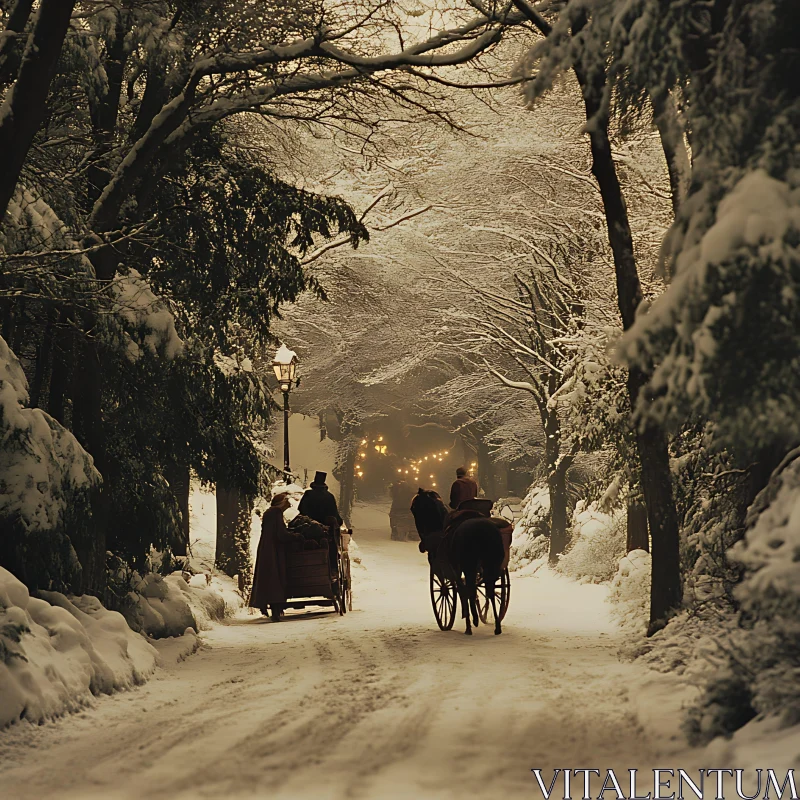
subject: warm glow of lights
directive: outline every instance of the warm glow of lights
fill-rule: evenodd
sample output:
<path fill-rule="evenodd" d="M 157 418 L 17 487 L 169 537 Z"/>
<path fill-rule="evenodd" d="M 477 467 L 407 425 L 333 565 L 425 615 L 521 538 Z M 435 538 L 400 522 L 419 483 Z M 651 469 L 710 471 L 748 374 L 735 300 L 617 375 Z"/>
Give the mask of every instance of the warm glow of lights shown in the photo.
<path fill-rule="evenodd" d="M 366 454 L 367 453 L 363 452 L 359 454 L 361 458 L 366 458 Z"/>
<path fill-rule="evenodd" d="M 398 473 L 402 473 L 402 469 L 398 469 L 397 471 Z"/>
<path fill-rule="evenodd" d="M 408 470 L 405 470 L 405 474 L 408 474 Z"/>
<path fill-rule="evenodd" d="M 444 455 L 448 455 L 449 453 L 450 452 L 446 450 L 445 452 L 444 450 Z"/>
<path fill-rule="evenodd" d="M 426 456 L 425 455 L 424 460 L 428 460 L 428 456 Z"/>
<path fill-rule="evenodd" d="M 381 436 L 379 436 L 378 439 L 379 442 L 382 442 L 383 441 L 383 437 Z"/>
<path fill-rule="evenodd" d="M 362 445 L 366 444 L 367 442 L 366 438 L 365 440 L 364 438 L 361 442 Z"/>
<path fill-rule="evenodd" d="M 434 481 L 432 484 L 433 488 L 434 487 L 437 485 Z"/>

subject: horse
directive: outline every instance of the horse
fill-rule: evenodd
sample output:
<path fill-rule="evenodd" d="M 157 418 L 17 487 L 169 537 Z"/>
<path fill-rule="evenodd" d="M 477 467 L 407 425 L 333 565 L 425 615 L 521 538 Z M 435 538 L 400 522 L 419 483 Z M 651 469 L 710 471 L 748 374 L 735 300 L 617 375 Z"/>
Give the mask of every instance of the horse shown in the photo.
<path fill-rule="evenodd" d="M 447 510 L 438 493 L 420 488 L 412 502 L 411 509 L 423 547 L 429 549 L 429 559 L 437 558 L 452 569 L 458 593 L 461 599 L 462 615 L 466 622 L 465 635 L 471 635 L 470 610 L 474 627 L 480 625 L 477 604 L 477 574 L 481 573 L 485 582 L 487 597 L 491 602 L 495 623 L 494 633 L 499 636 L 502 632 L 495 596 L 495 584 L 501 575 L 505 552 L 501 535 L 498 528 L 490 519 L 482 517 L 466 519 L 445 536 L 443 532 Z"/>

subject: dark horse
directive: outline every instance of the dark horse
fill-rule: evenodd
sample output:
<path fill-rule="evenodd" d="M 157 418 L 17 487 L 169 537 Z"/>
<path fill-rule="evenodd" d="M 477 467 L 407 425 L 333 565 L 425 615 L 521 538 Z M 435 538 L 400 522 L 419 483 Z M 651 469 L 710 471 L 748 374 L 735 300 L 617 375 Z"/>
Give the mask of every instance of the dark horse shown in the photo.
<path fill-rule="evenodd" d="M 427 491 L 420 488 L 412 502 L 411 509 L 419 535 L 424 547 L 428 550 L 432 567 L 436 568 L 436 563 L 454 579 L 461 602 L 462 616 L 466 621 L 466 634 L 471 636 L 470 610 L 475 627 L 479 624 L 477 604 L 477 576 L 480 571 L 485 582 L 487 597 L 490 601 L 494 615 L 496 636 L 502 632 L 500 620 L 498 616 L 494 587 L 500 576 L 505 555 L 502 538 L 497 526 L 488 518 L 472 518 L 464 520 L 451 532 L 443 533 L 447 511 L 439 495 L 433 491 Z"/>

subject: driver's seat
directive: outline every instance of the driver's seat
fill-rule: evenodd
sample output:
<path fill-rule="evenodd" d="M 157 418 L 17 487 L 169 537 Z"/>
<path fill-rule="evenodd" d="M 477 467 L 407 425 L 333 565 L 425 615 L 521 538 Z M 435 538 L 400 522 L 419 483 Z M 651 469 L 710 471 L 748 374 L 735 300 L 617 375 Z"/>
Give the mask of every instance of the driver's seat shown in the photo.
<path fill-rule="evenodd" d="M 474 498 L 468 500 L 462 501 L 458 506 L 455 513 L 463 511 L 473 511 L 478 512 L 481 516 L 490 517 L 494 501 L 488 498 Z"/>

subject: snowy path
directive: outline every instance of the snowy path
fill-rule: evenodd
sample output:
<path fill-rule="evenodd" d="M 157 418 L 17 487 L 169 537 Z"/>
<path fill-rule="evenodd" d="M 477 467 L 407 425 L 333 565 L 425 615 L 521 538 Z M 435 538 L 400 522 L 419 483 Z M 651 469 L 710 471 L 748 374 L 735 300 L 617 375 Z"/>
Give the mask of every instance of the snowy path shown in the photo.
<path fill-rule="evenodd" d="M 99 700 L 95 709 L 37 729 L 21 727 L 0 737 L 0 770 L 3 798 L 431 798 L 536 796 L 531 767 L 653 768 L 664 730 L 642 731 L 627 693 L 640 668 L 618 662 L 616 632 L 608 619 L 603 587 L 579 586 L 548 573 L 512 581 L 512 598 L 502 637 L 482 625 L 470 639 L 460 629 L 444 634 L 436 628 L 429 602 L 426 561 L 413 544 L 389 541 L 385 515 L 366 507 L 355 529 L 368 570 L 356 570 L 355 611 L 340 619 L 332 615 L 294 616 L 278 625 L 246 615 L 205 635 L 207 647 L 138 690 Z"/>

